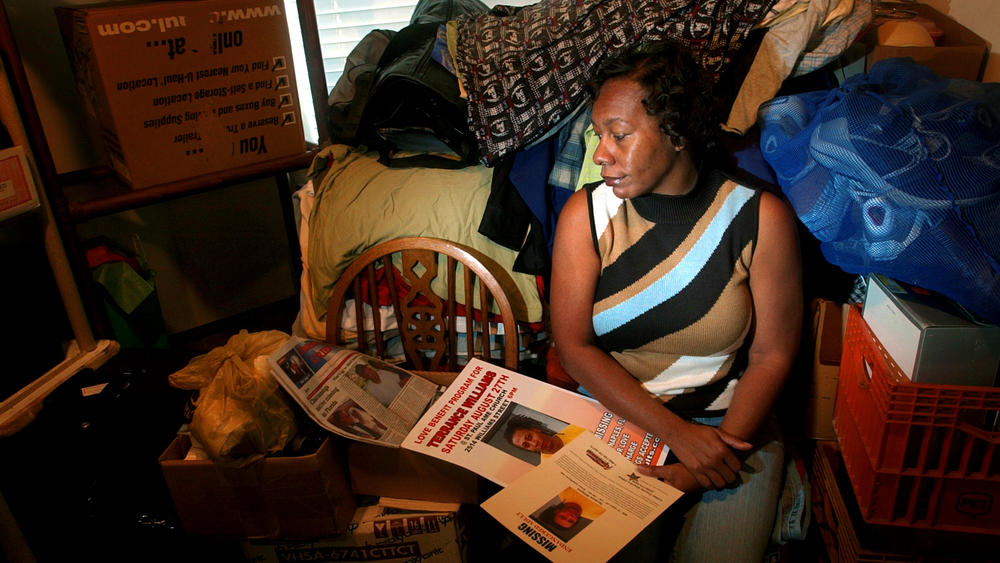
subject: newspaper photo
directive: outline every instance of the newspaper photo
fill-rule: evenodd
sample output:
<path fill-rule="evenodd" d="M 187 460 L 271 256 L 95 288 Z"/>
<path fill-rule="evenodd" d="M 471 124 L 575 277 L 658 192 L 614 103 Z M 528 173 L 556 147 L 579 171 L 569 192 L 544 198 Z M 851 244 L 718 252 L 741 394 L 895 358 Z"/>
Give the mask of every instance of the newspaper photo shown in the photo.
<path fill-rule="evenodd" d="M 482 508 L 517 536 L 553 562 L 602 562 L 607 561 L 681 496 L 681 491 L 657 479 L 638 474 L 633 464 L 589 431 L 585 431 L 551 457 L 482 503 Z"/>
<path fill-rule="evenodd" d="M 459 465 L 503 486 L 510 484 L 586 431 L 591 432 L 633 464 L 663 465 L 669 449 L 657 438 L 609 411 L 593 399 L 474 358 L 447 389 L 424 414 L 401 443 L 402 447 Z"/>
<path fill-rule="evenodd" d="M 324 428 L 336 434 L 360 441 L 398 448 L 406 435 L 436 396 L 439 386 L 428 380 L 373 357 L 315 340 L 293 337 L 270 356 L 268 361 L 278 382 L 307 413 L 314 420 Z"/>

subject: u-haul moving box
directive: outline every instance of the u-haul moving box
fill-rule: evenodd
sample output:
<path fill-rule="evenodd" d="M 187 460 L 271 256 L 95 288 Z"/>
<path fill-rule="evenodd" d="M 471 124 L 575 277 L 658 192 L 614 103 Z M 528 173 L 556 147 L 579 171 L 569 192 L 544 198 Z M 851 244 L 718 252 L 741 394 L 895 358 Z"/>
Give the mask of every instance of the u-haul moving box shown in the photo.
<path fill-rule="evenodd" d="M 204 0 L 106 4 L 56 8 L 56 14 L 86 110 L 99 126 L 111 166 L 132 188 L 141 188 L 305 152 L 305 146 L 292 64 L 292 55 L 283 4 L 280 0 Z"/>

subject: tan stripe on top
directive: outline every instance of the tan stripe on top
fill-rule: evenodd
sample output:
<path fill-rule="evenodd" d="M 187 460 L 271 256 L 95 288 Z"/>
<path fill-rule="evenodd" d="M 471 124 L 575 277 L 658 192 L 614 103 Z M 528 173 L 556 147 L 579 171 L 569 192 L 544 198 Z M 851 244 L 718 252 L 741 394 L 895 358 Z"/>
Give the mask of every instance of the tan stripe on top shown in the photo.
<path fill-rule="evenodd" d="M 738 185 L 728 179 L 719 190 L 709 207 L 694 226 L 689 234 L 673 252 L 648 272 L 640 277 L 621 292 L 610 296 L 596 303 L 594 307 L 595 314 L 614 307 L 661 278 L 678 265 L 705 231 L 728 197 Z M 605 229 L 599 240 L 603 264 L 612 264 L 636 241 L 656 225 L 642 218 L 628 199 L 622 207 L 611 219 L 612 229 Z M 627 231 L 627 236 L 621 239 L 622 244 L 616 244 L 611 232 Z"/>

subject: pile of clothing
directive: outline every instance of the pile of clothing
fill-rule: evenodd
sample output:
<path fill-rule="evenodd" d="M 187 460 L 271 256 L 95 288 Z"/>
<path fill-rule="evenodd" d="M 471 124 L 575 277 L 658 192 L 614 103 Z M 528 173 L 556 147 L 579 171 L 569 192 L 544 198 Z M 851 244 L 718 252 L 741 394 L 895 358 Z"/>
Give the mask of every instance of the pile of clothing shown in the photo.
<path fill-rule="evenodd" d="M 587 160 L 591 94 L 587 86 L 601 62 L 621 50 L 643 42 L 670 41 L 686 45 L 702 67 L 734 93 L 725 129 L 740 135 L 755 125 L 758 105 L 773 97 L 787 77 L 809 73 L 837 58 L 873 18 L 870 0 L 545 0 L 526 6 L 489 8 L 479 0 L 424 0 L 417 5 L 409 26 L 397 33 L 375 30 L 360 42 L 331 95 L 333 141 L 376 149 L 387 166 L 430 166 L 446 168 L 481 165 L 493 168 L 492 195 L 480 222 L 480 232 L 495 242 L 519 252 L 516 271 L 545 276 L 549 266 L 556 218 L 569 195 L 580 187 L 580 172 Z"/>

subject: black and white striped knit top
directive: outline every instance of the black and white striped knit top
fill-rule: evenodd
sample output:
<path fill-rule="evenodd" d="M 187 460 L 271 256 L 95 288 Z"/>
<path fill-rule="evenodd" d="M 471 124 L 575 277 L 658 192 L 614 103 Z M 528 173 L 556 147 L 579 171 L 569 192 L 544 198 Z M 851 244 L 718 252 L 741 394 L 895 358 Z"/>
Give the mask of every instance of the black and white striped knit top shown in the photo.
<path fill-rule="evenodd" d="M 752 307 L 748 275 L 757 233 L 760 192 L 732 182 L 719 172 L 702 173 L 694 190 L 682 196 L 650 194 L 629 200 L 620 199 L 603 183 L 587 185 L 592 234 L 602 264 L 593 309 L 593 327 L 601 345 L 650 392 L 683 417 L 721 414 L 729 405 L 735 383 L 746 364 L 745 338 L 752 323 Z"/>

